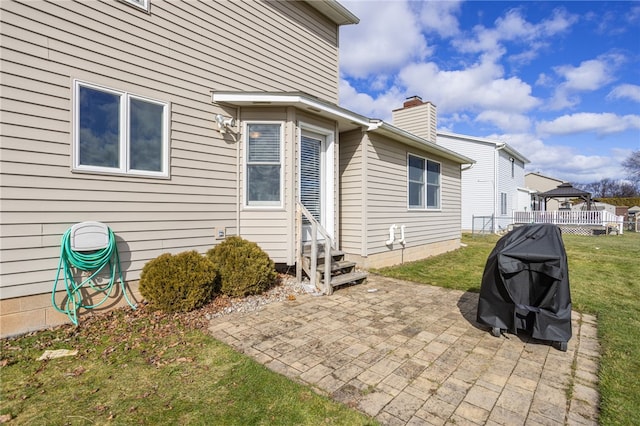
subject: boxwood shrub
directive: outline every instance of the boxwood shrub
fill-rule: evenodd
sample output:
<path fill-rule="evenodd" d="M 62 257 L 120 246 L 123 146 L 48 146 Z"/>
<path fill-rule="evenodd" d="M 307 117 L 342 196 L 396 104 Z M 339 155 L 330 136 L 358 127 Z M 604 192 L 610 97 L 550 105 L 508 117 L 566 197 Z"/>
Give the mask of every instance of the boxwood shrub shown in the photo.
<path fill-rule="evenodd" d="M 158 309 L 168 312 L 187 312 L 202 306 L 212 299 L 215 292 L 217 272 L 214 265 L 208 258 L 195 251 L 188 251 L 174 255 L 167 253 L 161 255 L 145 264 L 141 274 L 139 286 L 140 293 L 149 303 L 152 308 Z"/>
<path fill-rule="evenodd" d="M 220 284 L 220 292 L 231 297 L 242 297 L 254 294 L 260 294 L 274 285 L 277 278 L 274 262 L 269 257 L 257 244 L 236 236 L 231 236 L 207 252 L 207 257 L 214 263 L 219 276 Z"/>

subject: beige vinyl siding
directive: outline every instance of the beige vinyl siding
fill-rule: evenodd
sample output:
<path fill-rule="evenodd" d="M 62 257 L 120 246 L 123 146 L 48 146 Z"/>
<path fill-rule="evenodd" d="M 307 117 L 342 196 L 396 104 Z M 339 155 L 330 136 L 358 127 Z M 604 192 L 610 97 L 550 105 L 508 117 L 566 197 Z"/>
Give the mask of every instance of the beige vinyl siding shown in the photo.
<path fill-rule="evenodd" d="M 51 291 L 55 274 L 61 234 L 74 223 L 90 220 L 103 221 L 116 232 L 126 280 L 136 280 L 144 263 L 162 253 L 195 249 L 202 252 L 215 245 L 214 228 L 225 228 L 230 234 L 237 233 L 237 146 L 230 134 L 223 139 L 212 122 L 216 112 L 234 116 L 235 112 L 212 104 L 210 90 L 303 91 L 335 103 L 337 99 L 337 27 L 302 2 L 168 2 L 153 0 L 149 14 L 118 1 L 71 2 L 1 1 L 1 108 L 0 115 L 2 217 L 0 227 L 1 298 L 8 298 Z M 161 179 L 71 172 L 72 104 L 73 78 L 165 102 L 170 104 L 170 179 Z M 284 217 L 271 229 L 282 238 L 289 225 Z"/>
<path fill-rule="evenodd" d="M 244 135 L 237 141 L 240 151 L 239 186 L 240 190 L 239 199 L 240 216 L 239 227 L 239 233 L 245 238 L 256 243 L 269 254 L 274 261 L 280 263 L 286 263 L 289 257 L 292 238 L 290 222 L 293 217 L 290 204 L 293 181 L 293 166 L 291 149 L 294 138 L 292 129 L 287 120 L 291 113 L 287 108 L 241 108 L 240 113 L 242 130 L 244 130 L 244 125 L 249 122 L 271 122 L 283 125 L 283 132 L 281 165 L 283 169 L 282 178 L 281 207 L 257 207 L 245 206 L 246 189 L 245 174 L 246 170 L 245 143 Z"/>
<path fill-rule="evenodd" d="M 154 73 L 152 78 L 171 86 L 201 94 L 200 86 L 215 83 L 218 90 L 265 90 L 302 91 L 332 102 L 337 102 L 337 28 L 302 1 L 276 5 L 266 2 L 170 2 L 153 0 L 150 15 L 116 1 L 98 2 L 56 2 L 28 1 L 21 5 L 9 0 L 3 7 L 3 35 L 13 38 L 16 50 L 73 67 L 78 63 L 95 65 L 91 72 L 103 73 L 129 82 L 136 77 L 145 82 Z M 119 64 L 117 71 L 100 66 L 110 59 L 117 60 Z M 288 16 L 281 15 L 278 9 L 291 10 Z"/>
<path fill-rule="evenodd" d="M 535 173 L 527 173 L 524 178 L 525 186 L 541 193 L 557 188 L 557 187 L 564 182 L 561 180 L 545 176 Z M 551 211 L 558 210 L 560 206 L 560 200 L 556 199 L 549 199 L 546 203 L 546 210 Z M 541 208 L 544 208 L 544 204 Z"/>
<path fill-rule="evenodd" d="M 428 102 L 419 105 L 392 111 L 392 117 L 393 125 L 416 135 L 432 143 L 436 143 L 436 134 L 437 118 L 436 107 L 432 104 Z"/>
<path fill-rule="evenodd" d="M 460 165 L 423 151 L 371 134 L 367 162 L 367 250 L 368 256 L 391 250 L 384 242 L 389 239 L 389 227 L 394 224 L 398 226 L 396 242 L 392 249 L 398 249 L 402 247 L 397 242 L 401 225 L 405 225 L 406 248 L 415 247 L 460 238 Z M 441 210 L 409 210 L 407 204 L 407 153 L 421 156 L 441 164 Z"/>
<path fill-rule="evenodd" d="M 340 189 L 340 246 L 344 251 L 361 255 L 365 255 L 364 248 L 366 222 L 364 212 L 364 206 L 366 206 L 366 176 L 363 152 L 363 138 L 368 137 L 359 130 L 340 134 L 340 159 L 339 163 Z"/>

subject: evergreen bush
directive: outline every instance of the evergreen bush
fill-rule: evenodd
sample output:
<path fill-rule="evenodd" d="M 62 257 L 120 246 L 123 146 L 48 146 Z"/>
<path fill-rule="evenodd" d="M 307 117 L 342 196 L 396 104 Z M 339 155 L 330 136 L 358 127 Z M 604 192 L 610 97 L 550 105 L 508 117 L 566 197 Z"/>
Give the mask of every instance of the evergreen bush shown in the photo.
<path fill-rule="evenodd" d="M 206 256 L 215 264 L 220 280 L 220 292 L 231 297 L 242 297 L 254 294 L 260 294 L 275 284 L 277 276 L 274 263 L 269 257 L 256 243 L 245 240 L 237 236 L 232 236 L 208 251 Z"/>
<path fill-rule="evenodd" d="M 188 251 L 174 255 L 166 253 L 146 263 L 141 274 L 139 286 L 140 293 L 149 301 L 151 307 L 168 312 L 187 312 L 200 307 L 207 303 L 214 295 L 217 275 L 215 267 L 209 259 L 196 251 Z"/>

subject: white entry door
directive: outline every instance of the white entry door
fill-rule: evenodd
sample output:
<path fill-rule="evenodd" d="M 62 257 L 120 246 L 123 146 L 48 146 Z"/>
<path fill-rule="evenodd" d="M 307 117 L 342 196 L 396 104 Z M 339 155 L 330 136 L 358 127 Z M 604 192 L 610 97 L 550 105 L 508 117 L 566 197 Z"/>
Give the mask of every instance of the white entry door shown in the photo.
<path fill-rule="evenodd" d="M 332 157 L 333 144 L 329 143 L 327 136 L 317 133 L 302 131 L 300 146 L 299 191 L 300 201 L 320 224 L 331 236 L 333 232 L 333 182 L 332 169 L 328 166 L 333 163 L 327 159 Z M 303 224 L 303 240 L 310 241 L 310 225 L 306 220 Z"/>

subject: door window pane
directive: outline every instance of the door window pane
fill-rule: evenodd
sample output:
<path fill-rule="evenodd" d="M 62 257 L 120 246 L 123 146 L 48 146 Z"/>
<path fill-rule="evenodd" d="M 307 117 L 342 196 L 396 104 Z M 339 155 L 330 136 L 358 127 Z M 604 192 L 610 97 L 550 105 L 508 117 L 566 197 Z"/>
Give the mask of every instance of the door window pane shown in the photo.
<path fill-rule="evenodd" d="M 321 178 L 321 142 L 322 141 L 304 136 L 301 139 L 301 156 L 300 179 L 301 192 L 300 197 L 301 202 L 318 222 L 321 222 L 321 191 L 322 187 Z"/>

